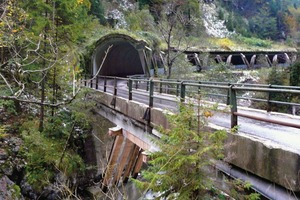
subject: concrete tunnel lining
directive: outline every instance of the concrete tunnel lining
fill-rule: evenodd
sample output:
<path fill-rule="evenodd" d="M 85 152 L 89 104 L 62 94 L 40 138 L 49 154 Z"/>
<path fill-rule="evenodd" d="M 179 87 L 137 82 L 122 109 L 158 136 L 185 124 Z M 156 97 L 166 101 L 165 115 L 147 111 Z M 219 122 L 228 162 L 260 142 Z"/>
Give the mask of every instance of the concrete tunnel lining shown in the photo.
<path fill-rule="evenodd" d="M 118 35 L 110 35 L 102 38 L 98 41 L 97 46 L 92 57 L 93 73 L 95 75 L 99 69 L 99 68 L 106 53 L 110 46 L 111 46 L 103 65 L 100 70 L 99 75 L 124 77 L 132 75 L 148 75 L 149 73 L 148 68 L 147 68 L 143 51 L 145 47 L 146 43 L 142 41 L 138 41 L 128 36 L 124 35 L 116 34 Z"/>

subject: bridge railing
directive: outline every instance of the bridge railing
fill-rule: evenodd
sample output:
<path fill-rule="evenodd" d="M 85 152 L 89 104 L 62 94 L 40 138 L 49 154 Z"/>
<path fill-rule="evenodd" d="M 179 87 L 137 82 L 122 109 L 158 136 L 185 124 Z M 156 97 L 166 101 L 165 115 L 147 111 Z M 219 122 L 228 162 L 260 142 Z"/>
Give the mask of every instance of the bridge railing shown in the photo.
<path fill-rule="evenodd" d="M 298 124 L 263 118 L 243 113 L 237 111 L 241 101 L 244 100 L 263 103 L 266 104 L 265 109 L 267 111 L 271 111 L 271 105 L 282 105 L 290 107 L 300 107 L 300 103 L 291 102 L 290 99 L 277 100 L 272 98 L 275 94 L 279 94 L 283 97 L 287 97 L 289 98 L 293 97 L 300 100 L 300 87 L 292 86 L 271 85 L 257 84 L 228 83 L 222 82 L 208 82 L 204 81 L 182 80 L 158 79 L 154 79 L 152 78 L 148 79 L 137 77 L 124 78 L 120 77 L 98 76 L 98 77 L 89 81 L 89 83 L 85 83 L 86 86 L 111 93 L 115 96 L 118 96 L 120 91 L 130 100 L 133 100 L 134 94 L 148 96 L 148 107 L 154 107 L 154 99 L 162 99 L 172 101 L 180 100 L 181 102 L 185 102 L 187 98 L 192 98 L 196 95 L 201 95 L 206 97 L 208 101 L 220 102 L 229 105 L 231 116 L 231 126 L 232 128 L 238 125 L 238 117 L 243 117 L 252 119 L 296 128 L 300 128 L 300 124 Z M 178 97 L 176 98 L 166 98 L 165 94 L 169 94 Z M 265 94 L 260 97 L 255 97 L 258 93 Z M 244 95 L 250 92 L 254 94 L 247 96 Z M 124 84 L 118 84 L 121 80 Z"/>

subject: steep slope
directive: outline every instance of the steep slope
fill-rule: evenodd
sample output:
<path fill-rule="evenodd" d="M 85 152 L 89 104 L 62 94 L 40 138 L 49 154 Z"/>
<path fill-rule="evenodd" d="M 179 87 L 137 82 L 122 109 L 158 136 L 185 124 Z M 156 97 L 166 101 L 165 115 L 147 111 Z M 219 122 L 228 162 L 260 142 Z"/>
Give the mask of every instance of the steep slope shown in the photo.
<path fill-rule="evenodd" d="M 207 34 L 210 36 L 221 38 L 223 38 L 231 36 L 235 33 L 228 30 L 225 24 L 225 20 L 222 20 L 218 18 L 218 14 L 216 5 L 213 3 L 209 3 L 211 4 L 203 4 L 202 8 L 203 16 L 203 22 L 204 26 L 206 29 Z"/>

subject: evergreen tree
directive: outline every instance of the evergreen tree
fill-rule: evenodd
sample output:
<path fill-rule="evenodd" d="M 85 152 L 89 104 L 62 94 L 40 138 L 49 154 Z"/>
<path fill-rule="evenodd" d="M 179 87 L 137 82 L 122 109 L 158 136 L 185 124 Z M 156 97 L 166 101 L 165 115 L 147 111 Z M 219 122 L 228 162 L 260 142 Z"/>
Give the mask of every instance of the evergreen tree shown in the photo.
<path fill-rule="evenodd" d="M 104 11 L 103 4 L 101 0 L 90 0 L 91 4 L 91 8 L 89 13 L 95 16 L 99 19 L 100 23 L 104 25 L 107 23 L 105 18 L 104 15 Z"/>
<path fill-rule="evenodd" d="M 208 191 L 212 186 L 206 171 L 208 166 L 211 164 L 211 159 L 214 158 L 218 159 L 223 157 L 222 150 L 223 146 L 223 142 L 226 137 L 226 131 L 219 131 L 212 133 L 204 131 L 205 118 L 211 116 L 211 112 L 203 108 L 198 110 L 199 117 L 196 117 L 193 110 L 195 106 L 191 105 L 186 106 L 182 106 L 179 114 L 170 117 L 170 123 L 172 126 L 170 130 L 159 130 L 164 135 L 157 143 L 161 151 L 150 154 L 148 168 L 142 172 L 143 181 L 135 181 L 139 187 L 146 191 L 150 190 L 159 194 L 157 198 L 180 199 L 203 199 L 209 193 Z"/>

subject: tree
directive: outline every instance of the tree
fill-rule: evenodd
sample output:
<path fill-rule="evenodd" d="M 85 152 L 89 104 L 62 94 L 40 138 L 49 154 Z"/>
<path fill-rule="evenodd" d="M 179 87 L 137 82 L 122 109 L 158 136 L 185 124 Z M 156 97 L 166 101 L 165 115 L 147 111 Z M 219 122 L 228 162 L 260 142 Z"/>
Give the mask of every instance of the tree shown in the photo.
<path fill-rule="evenodd" d="M 275 85 L 286 85 L 284 84 L 286 77 L 287 73 L 279 68 L 278 66 L 273 66 L 271 70 L 268 75 L 268 84 Z M 270 92 L 266 95 L 268 95 L 268 99 L 274 101 L 280 101 L 283 99 L 290 99 L 290 94 L 278 93 L 274 92 Z M 268 102 L 268 105 L 267 110 L 269 111 L 273 111 L 286 110 L 288 106 L 284 105 L 276 104 L 272 104 Z"/>
<path fill-rule="evenodd" d="M 157 7 L 164 9 L 151 9 L 154 14 L 154 18 L 157 19 L 158 26 L 157 26 L 163 39 L 167 46 L 166 51 L 166 65 L 165 74 L 169 79 L 172 74 L 172 69 L 174 62 L 183 52 L 189 48 L 189 41 L 187 35 L 191 32 L 191 28 L 195 24 L 195 20 L 194 16 L 199 12 L 199 2 L 192 0 L 185 0 L 171 1 L 167 0 L 160 4 L 164 6 Z"/>
<path fill-rule="evenodd" d="M 300 25 L 300 8 L 290 7 L 288 10 L 288 14 L 285 15 L 285 23 L 289 32 L 289 35 L 293 40 L 296 45 L 299 45 L 300 43 L 300 31 L 299 33 Z"/>
<path fill-rule="evenodd" d="M 1 77 L 2 82 L 10 92 L 0 98 L 7 100 L 11 99 L 18 102 L 33 103 L 40 106 L 40 131 L 43 131 L 43 126 L 45 111 L 45 105 L 54 108 L 66 103 L 68 99 L 72 99 L 74 95 L 73 91 L 69 91 L 69 84 L 72 83 L 77 70 L 78 63 L 74 62 L 77 58 L 75 49 L 79 42 L 82 41 L 85 30 L 89 31 L 88 27 L 91 21 L 87 13 L 90 5 L 88 0 L 74 0 L 70 1 L 64 0 L 51 0 L 41 1 L 29 0 L 25 1 L 7 0 L 1 6 L 3 12 L 1 16 L 1 44 L 8 51 L 7 60 L 2 60 L 1 73 Z M 65 71 L 71 71 L 69 75 Z M 57 94 L 61 90 L 61 96 Z"/>
<path fill-rule="evenodd" d="M 278 34 L 277 24 L 276 17 L 275 17 L 271 15 L 270 14 L 268 9 L 263 7 L 263 8 L 260 9 L 260 13 L 252 18 L 251 19 L 249 23 L 250 29 L 250 31 L 260 38 L 263 38 L 276 39 Z"/>
<path fill-rule="evenodd" d="M 149 157 L 149 165 L 147 169 L 142 172 L 142 181 L 135 180 L 136 184 L 146 192 L 150 190 L 159 194 L 158 198 L 162 198 L 166 197 L 180 199 L 202 199 L 208 194 L 208 190 L 212 187 L 211 182 L 207 173 L 207 168 L 211 163 L 211 159 L 216 158 L 214 159 L 223 158 L 222 150 L 223 146 L 223 142 L 226 137 L 226 131 L 218 131 L 211 133 L 204 131 L 205 119 L 213 114 L 207 109 L 198 107 L 198 117 L 194 114 L 194 105 L 190 105 L 186 106 L 182 106 L 179 114 L 174 115 L 169 118 L 171 126 L 170 130 L 161 129 L 160 131 L 163 135 L 161 139 L 157 141 L 160 151 L 158 152 L 151 153 Z"/>
<path fill-rule="evenodd" d="M 297 62 L 293 64 L 290 68 L 290 85 L 293 86 L 300 86 L 300 62 Z"/>
<path fill-rule="evenodd" d="M 89 12 L 91 14 L 95 16 L 99 19 L 100 23 L 104 25 L 106 24 L 106 20 L 104 16 L 104 10 L 103 5 L 101 0 L 90 0 L 91 4 L 91 8 Z"/>

